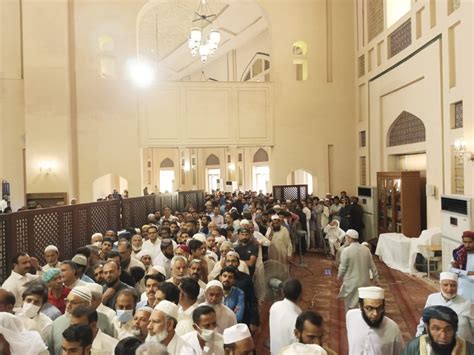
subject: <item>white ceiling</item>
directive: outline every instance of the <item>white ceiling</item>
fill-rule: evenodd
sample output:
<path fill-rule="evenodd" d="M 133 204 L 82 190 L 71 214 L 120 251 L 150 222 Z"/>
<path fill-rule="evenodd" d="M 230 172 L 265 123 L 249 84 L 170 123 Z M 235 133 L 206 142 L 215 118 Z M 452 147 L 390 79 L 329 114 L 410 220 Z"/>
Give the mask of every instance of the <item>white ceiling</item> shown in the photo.
<path fill-rule="evenodd" d="M 193 26 L 192 22 L 199 4 L 199 0 L 155 0 L 152 4 L 148 4 L 146 12 L 141 16 L 138 25 L 138 51 L 140 56 L 158 65 L 159 76 L 164 80 L 178 80 L 201 69 L 201 63 L 198 57 L 192 57 L 187 45 L 187 40 L 190 30 Z M 207 5 L 210 13 L 218 15 L 212 26 L 208 26 L 207 31 L 214 27 L 220 30 L 222 36 L 221 43 L 215 55 L 209 59 L 208 64 L 230 51 L 243 45 L 268 28 L 268 24 L 260 6 L 253 1 L 245 0 L 207 0 Z"/>

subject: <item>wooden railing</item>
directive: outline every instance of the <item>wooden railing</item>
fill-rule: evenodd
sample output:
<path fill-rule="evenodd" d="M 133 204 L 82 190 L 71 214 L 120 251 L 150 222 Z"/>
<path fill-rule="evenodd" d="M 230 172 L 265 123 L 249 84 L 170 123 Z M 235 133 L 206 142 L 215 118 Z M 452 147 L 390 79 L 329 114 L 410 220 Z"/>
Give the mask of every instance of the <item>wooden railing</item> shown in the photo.
<path fill-rule="evenodd" d="M 147 222 L 147 215 L 168 206 L 175 210 L 183 210 L 189 202 L 196 208 L 202 209 L 204 202 L 204 191 L 189 191 L 169 194 L 152 195 L 121 200 L 115 200 L 40 209 L 30 210 L 6 214 L 0 214 L 0 281 L 3 282 L 8 276 L 12 266 L 11 261 L 18 252 L 26 252 L 38 258 L 41 264 L 44 264 L 44 250 L 46 246 L 52 244 L 58 247 L 61 260 L 70 259 L 73 255 L 76 249 L 89 243 L 92 234 L 98 232 L 103 233 L 108 230 L 116 231 L 126 227 L 140 227 Z"/>

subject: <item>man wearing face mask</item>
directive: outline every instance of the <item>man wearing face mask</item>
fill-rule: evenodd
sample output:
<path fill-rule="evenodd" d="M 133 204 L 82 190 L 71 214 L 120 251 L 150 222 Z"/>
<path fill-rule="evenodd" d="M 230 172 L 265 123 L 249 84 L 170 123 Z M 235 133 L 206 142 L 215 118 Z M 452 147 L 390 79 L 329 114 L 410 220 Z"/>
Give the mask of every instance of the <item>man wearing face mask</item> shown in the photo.
<path fill-rule="evenodd" d="M 41 283 L 30 285 L 22 294 L 23 301 L 22 308 L 17 311 L 16 314 L 21 320 L 26 331 L 27 330 L 36 331 L 40 334 L 46 345 L 49 340 L 50 331 L 53 323 L 51 319 L 40 311 L 44 303 L 46 303 L 48 299 L 47 290 Z"/>
<path fill-rule="evenodd" d="M 116 301 L 115 305 L 116 315 L 113 322 L 115 333 L 118 340 L 131 336 L 133 336 L 133 328 L 134 322 L 133 320 L 138 297 L 134 290 L 130 289 L 123 289 L 117 294 Z"/>
<path fill-rule="evenodd" d="M 132 331 L 133 335 L 138 338 L 143 342 L 145 341 L 148 334 L 148 326 L 150 322 L 150 317 L 153 310 L 151 307 L 146 306 L 138 308 L 135 313 L 133 320 L 133 324 Z"/>
<path fill-rule="evenodd" d="M 183 336 L 183 340 L 187 342 L 194 350 L 196 355 L 224 355 L 224 349 L 223 337 L 214 330 L 217 327 L 216 314 L 213 308 L 209 306 L 200 306 L 193 311 L 193 325 L 194 331 L 190 332 Z"/>
<path fill-rule="evenodd" d="M 101 249 L 103 240 L 103 236 L 102 233 L 94 233 L 91 238 L 91 245 L 93 245 Z"/>
<path fill-rule="evenodd" d="M 358 287 L 360 309 L 351 309 L 346 314 L 346 324 L 349 349 L 349 354 L 358 354 L 365 353 L 373 355 L 397 355 L 401 353 L 404 345 L 398 325 L 391 319 L 385 316 L 385 311 L 384 290 L 379 287 L 372 286 L 368 287 Z"/>
<path fill-rule="evenodd" d="M 175 304 L 166 300 L 163 300 L 155 307 L 151 315 L 148 329 L 149 333 L 145 342 L 151 342 L 155 341 L 167 347 L 168 354 L 194 354 L 194 352 L 190 345 L 183 340 L 175 331 L 178 315 L 178 306 Z"/>
<path fill-rule="evenodd" d="M 425 308 L 437 305 L 440 305 L 448 307 L 454 310 L 458 316 L 458 325 L 457 336 L 473 343 L 474 334 L 473 336 L 474 329 L 472 329 L 470 320 L 471 318 L 471 302 L 465 299 L 457 293 L 458 287 L 458 275 L 450 272 L 442 272 L 440 275 L 440 292 L 431 294 L 429 295 L 425 305 Z M 422 335 L 425 329 L 425 325 L 421 317 L 417 330 L 416 336 Z"/>
<path fill-rule="evenodd" d="M 141 235 L 139 234 L 134 234 L 131 239 L 132 251 L 132 257 L 134 257 L 138 260 L 140 260 L 140 258 L 136 255 L 141 252 L 143 248 L 143 239 Z"/>
<path fill-rule="evenodd" d="M 46 261 L 46 266 L 45 264 L 42 268 L 43 273 L 44 272 L 52 268 L 58 268 L 61 264 L 58 259 L 59 257 L 59 251 L 57 247 L 53 245 L 50 245 L 45 248 L 44 253 L 44 257 Z"/>

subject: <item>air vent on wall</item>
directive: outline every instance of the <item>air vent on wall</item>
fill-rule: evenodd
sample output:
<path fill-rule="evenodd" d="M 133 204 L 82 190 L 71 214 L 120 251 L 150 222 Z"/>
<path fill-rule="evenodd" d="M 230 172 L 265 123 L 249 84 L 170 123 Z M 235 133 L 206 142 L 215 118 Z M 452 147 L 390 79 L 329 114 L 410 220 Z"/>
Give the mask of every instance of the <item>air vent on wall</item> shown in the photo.
<path fill-rule="evenodd" d="M 458 199 L 445 197 L 441 197 L 441 207 L 442 211 L 447 211 L 456 213 L 464 215 L 468 215 L 469 211 L 468 201 L 463 199 Z"/>
<path fill-rule="evenodd" d="M 369 187 L 358 187 L 358 196 L 372 197 L 372 189 Z"/>

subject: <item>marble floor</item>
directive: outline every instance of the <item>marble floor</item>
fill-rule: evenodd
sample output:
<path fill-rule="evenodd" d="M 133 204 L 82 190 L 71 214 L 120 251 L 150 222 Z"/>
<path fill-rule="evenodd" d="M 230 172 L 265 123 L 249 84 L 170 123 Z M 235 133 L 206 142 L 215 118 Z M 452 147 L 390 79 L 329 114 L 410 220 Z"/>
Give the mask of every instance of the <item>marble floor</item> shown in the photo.
<path fill-rule="evenodd" d="M 337 271 L 333 265 L 333 261 L 318 253 L 308 253 L 303 260 L 307 267 L 292 266 L 290 271 L 292 276 L 300 279 L 303 284 L 303 299 L 300 305 L 303 310 L 311 309 L 320 313 L 326 322 L 325 326 L 327 335 L 324 342 L 341 355 L 347 354 L 347 341 L 345 324 L 344 305 L 342 300 L 337 299 L 340 285 L 337 280 Z M 436 284 L 431 281 L 411 276 L 389 268 L 376 257 L 374 257 L 380 276 L 379 285 L 385 289 L 386 305 L 386 315 L 394 320 L 400 327 L 405 342 L 410 340 L 414 336 L 419 319 L 427 297 L 429 294 L 437 291 Z M 264 344 L 269 337 L 268 322 L 268 311 L 269 305 L 264 305 L 261 310 L 262 314 L 262 329 L 256 341 L 257 354 L 269 354 L 269 350 Z M 298 258 L 296 264 L 300 263 Z"/>

